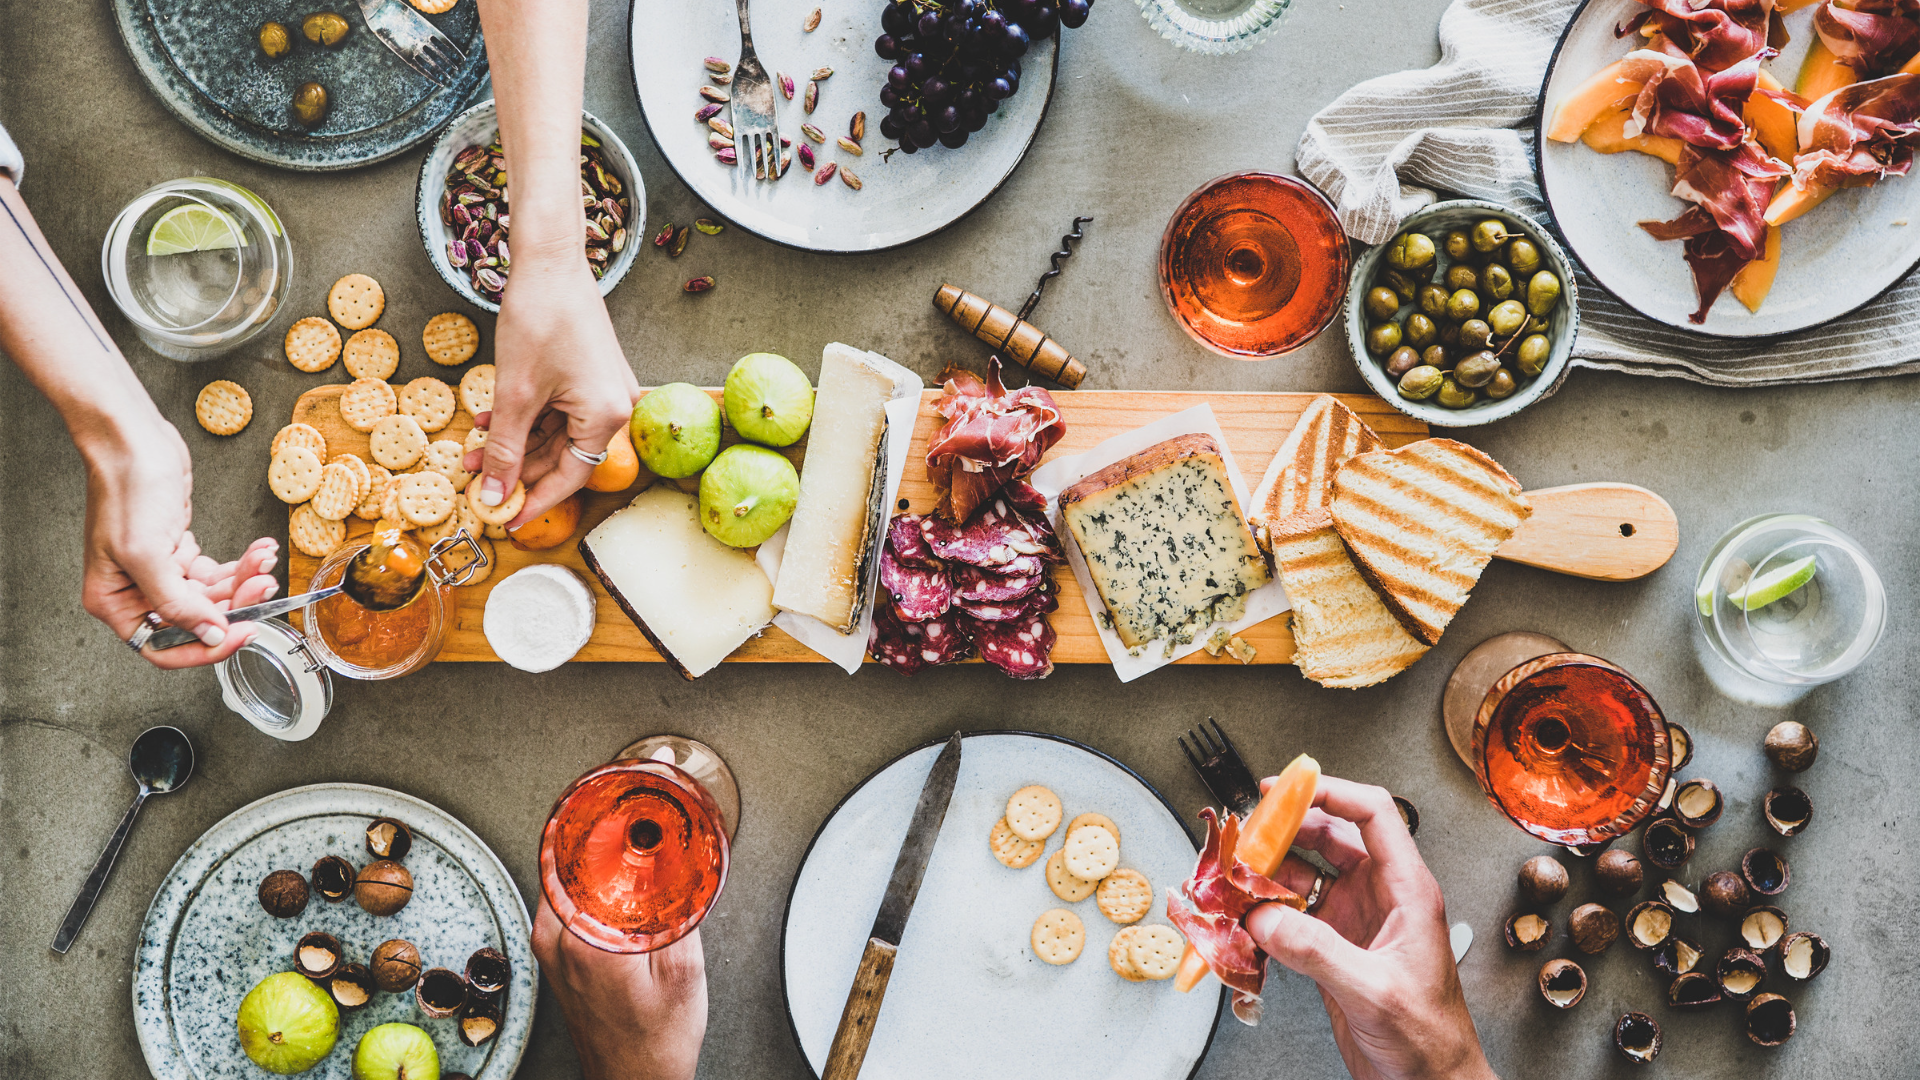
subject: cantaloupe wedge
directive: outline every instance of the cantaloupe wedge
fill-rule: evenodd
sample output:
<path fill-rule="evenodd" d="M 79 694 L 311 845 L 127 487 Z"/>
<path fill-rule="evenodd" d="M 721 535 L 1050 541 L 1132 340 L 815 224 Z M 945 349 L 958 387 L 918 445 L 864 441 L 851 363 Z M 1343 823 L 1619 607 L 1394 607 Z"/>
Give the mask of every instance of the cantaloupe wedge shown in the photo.
<path fill-rule="evenodd" d="M 1820 0 L 1775 0 L 1774 11 L 1783 15 L 1811 6 Z"/>
<path fill-rule="evenodd" d="M 1897 73 L 1906 74 L 1920 74 L 1920 53 L 1917 53 L 1898 69 Z"/>
<path fill-rule="evenodd" d="M 1595 151 L 1606 154 L 1637 151 L 1651 155 L 1674 165 L 1678 164 L 1683 142 L 1675 138 L 1646 134 L 1628 138 L 1623 133 L 1625 122 L 1631 114 L 1632 101 L 1615 104 L 1600 114 L 1581 136 L 1581 141 Z"/>
<path fill-rule="evenodd" d="M 1775 158 L 1790 163 L 1797 152 L 1796 118 L 1792 111 L 1777 101 L 1759 94 L 1748 97 L 1743 116 L 1753 129 L 1761 145 Z M 1782 85 L 1769 73 L 1763 69 L 1759 75 L 1759 89 L 1782 90 Z"/>
<path fill-rule="evenodd" d="M 1548 139 L 1569 143 L 1579 140 L 1601 114 L 1621 103 L 1636 98 L 1644 85 L 1645 63 L 1624 58 L 1602 69 L 1579 87 L 1558 106 L 1546 133 Z"/>
<path fill-rule="evenodd" d="M 1853 68 L 1840 63 L 1822 40 L 1815 38 L 1802 64 L 1794 91 L 1812 102 L 1835 90 L 1858 81 L 1858 77 Z"/>
<path fill-rule="evenodd" d="M 1805 214 L 1833 194 L 1839 187 L 1811 183 L 1804 189 L 1797 189 L 1790 184 L 1783 186 L 1770 204 L 1764 216 L 1765 221 L 1771 226 L 1780 226 Z"/>
<path fill-rule="evenodd" d="M 1769 225 L 1762 257 L 1743 266 L 1729 283 L 1729 292 L 1753 313 L 1759 311 L 1773 283 L 1779 264 L 1781 249 L 1781 228 Z"/>

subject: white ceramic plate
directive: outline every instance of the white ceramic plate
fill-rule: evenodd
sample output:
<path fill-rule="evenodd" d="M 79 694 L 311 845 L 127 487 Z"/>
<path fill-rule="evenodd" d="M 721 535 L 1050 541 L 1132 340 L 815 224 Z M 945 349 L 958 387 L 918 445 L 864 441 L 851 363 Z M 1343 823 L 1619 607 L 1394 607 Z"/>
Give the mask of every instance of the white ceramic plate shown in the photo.
<path fill-rule="evenodd" d="M 732 63 L 741 52 L 735 5 L 664 0 L 632 0 L 632 68 L 642 111 L 664 158 L 686 184 L 712 209 L 745 229 L 783 245 L 828 253 L 874 252 L 908 243 L 943 229 L 985 201 L 1011 174 L 1033 141 L 1051 96 L 1060 34 L 1035 45 L 1022 60 L 1021 87 L 960 150 L 938 147 L 882 160 L 881 152 L 894 144 L 879 134 L 879 121 L 887 114 L 877 97 L 892 62 L 878 58 L 872 44 L 880 32 L 881 0 L 826 6 L 822 23 L 810 35 L 800 28 L 819 0 L 756 0 L 750 12 L 756 53 L 772 78 L 783 71 L 796 79 L 796 97 L 790 102 L 776 93 L 776 117 L 781 134 L 802 143 L 801 124 L 809 121 L 826 133 L 827 144 L 812 147 L 821 164 L 831 161 L 854 168 L 864 187 L 856 192 L 835 178 L 820 186 L 797 160 L 778 182 L 756 181 L 752 169 L 720 165 L 708 145 L 708 128 L 693 116 L 704 103 L 697 90 L 708 83 L 702 59 L 714 55 Z M 855 157 L 834 146 L 857 110 L 868 114 L 863 154 Z M 817 110 L 809 117 L 801 107 L 808 75 L 822 66 L 834 71 L 821 85 Z"/>
<path fill-rule="evenodd" d="M 1159 896 L 1192 873 L 1197 850 L 1172 808 L 1138 776 L 1095 750 L 1055 737 L 1016 732 L 966 735 L 956 787 L 905 933 L 861 1075 L 863 1080 L 1046 1079 L 1083 1075 L 1096 1060 L 1101 1080 L 1182 1080 L 1196 1071 L 1218 1021 L 1224 993 L 1215 983 L 1182 995 L 1170 981 L 1127 983 L 1110 969 L 1106 950 L 1120 927 L 1101 915 L 1092 897 L 1069 905 L 1049 891 L 1044 862 L 1064 841 L 1064 826 L 1049 838 L 1043 857 L 1023 870 L 1008 870 L 989 853 L 987 837 L 1013 792 L 1028 784 L 1045 784 L 1062 798 L 1066 820 L 1089 810 L 1111 817 L 1121 832 L 1120 865 L 1145 873 L 1156 892 L 1155 908 L 1142 923 L 1167 923 Z M 783 933 L 783 989 L 797 1041 L 816 1074 L 821 1072 L 860 957 L 926 776 L 943 744 L 936 742 L 897 759 L 854 789 L 821 826 L 795 879 Z M 1032 923 L 1042 912 L 1064 906 L 1080 916 L 1088 933 L 1083 953 L 1074 963 L 1056 967 L 1038 960 L 1028 944 Z"/>
<path fill-rule="evenodd" d="M 234 1023 L 241 1000 L 263 977 L 291 969 L 291 952 L 301 936 L 319 930 L 340 938 L 351 962 L 364 963 L 374 947 L 393 937 L 416 944 L 426 966 L 463 970 L 471 952 L 488 945 L 506 954 L 513 967 L 500 1034 L 476 1049 L 460 1043 L 453 1020 L 427 1020 L 412 996 L 378 993 L 366 1007 L 342 1014 L 340 1039 L 328 1057 L 302 1076 L 317 1080 L 347 1080 L 359 1037 L 376 1024 L 398 1021 L 421 1025 L 433 1036 L 443 1072 L 464 1072 L 480 1080 L 508 1080 L 517 1069 L 532 1027 L 538 984 L 529 917 L 512 879 L 488 847 L 460 822 L 430 804 L 395 791 L 356 784 L 325 784 L 289 789 L 239 809 L 204 833 L 181 856 L 156 894 L 144 921 L 133 981 L 134 1018 L 146 1063 L 156 1080 L 256 1079 L 264 1074 L 242 1052 Z M 408 823 L 416 842 L 404 861 L 415 881 L 414 898 L 395 916 L 375 919 L 350 899 L 332 904 L 315 895 L 301 917 L 274 920 L 257 903 L 258 882 L 276 868 L 306 872 L 319 857 L 337 853 L 359 867 L 371 861 L 364 847 L 364 826 L 379 815 Z"/>
<path fill-rule="evenodd" d="M 1920 177 L 1892 177 L 1867 188 L 1844 191 L 1783 228 L 1781 264 L 1771 292 L 1757 315 L 1724 292 L 1701 325 L 1687 321 L 1699 305 L 1680 241 L 1660 242 L 1637 226 L 1641 220 L 1671 220 L 1690 205 L 1670 195 L 1673 167 L 1648 155 L 1630 152 L 1602 156 L 1581 143 L 1559 143 L 1540 138 L 1538 150 L 1540 181 L 1561 233 L 1589 274 L 1628 306 L 1657 321 L 1686 330 L 1722 337 L 1757 337 L 1787 333 L 1827 322 L 1860 307 L 1904 276 L 1920 259 Z M 1615 26 L 1648 9 L 1636 0 L 1588 0 L 1571 21 L 1556 51 L 1543 89 L 1541 117 L 1551 118 L 1561 101 L 1595 72 L 1626 54 L 1630 43 L 1615 37 Z M 1792 87 L 1813 34 L 1812 6 L 1784 17 L 1793 40 L 1767 66 L 1777 79 Z"/>

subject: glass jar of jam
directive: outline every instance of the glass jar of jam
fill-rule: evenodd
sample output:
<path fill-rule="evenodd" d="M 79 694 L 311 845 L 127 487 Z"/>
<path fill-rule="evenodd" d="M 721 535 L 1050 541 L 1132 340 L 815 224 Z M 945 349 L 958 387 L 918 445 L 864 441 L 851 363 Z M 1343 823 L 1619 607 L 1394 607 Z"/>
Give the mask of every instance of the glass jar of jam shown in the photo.
<path fill-rule="evenodd" d="M 415 601 L 394 611 L 377 612 L 366 609 L 340 593 L 304 607 L 301 619 L 314 652 L 332 671 L 359 680 L 381 680 L 405 675 L 424 666 L 438 654 L 452 620 L 456 601 L 452 586 L 428 583 Z M 308 586 L 316 591 L 339 583 L 349 561 L 368 546 L 363 543 L 344 545 L 321 563 Z"/>

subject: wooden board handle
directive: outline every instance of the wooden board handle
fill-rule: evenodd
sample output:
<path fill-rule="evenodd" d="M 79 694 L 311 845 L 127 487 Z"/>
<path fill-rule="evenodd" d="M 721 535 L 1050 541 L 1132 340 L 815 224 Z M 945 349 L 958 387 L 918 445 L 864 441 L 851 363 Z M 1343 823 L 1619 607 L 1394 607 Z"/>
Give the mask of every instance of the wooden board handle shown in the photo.
<path fill-rule="evenodd" d="M 856 1080 L 864 1061 L 899 947 L 878 938 L 870 938 L 865 948 L 830 1048 L 821 1080 Z"/>
<path fill-rule="evenodd" d="M 1622 581 L 1640 578 L 1660 568 L 1673 556 L 1678 544 L 1678 522 L 1672 508 L 1658 493 L 1624 483 L 1589 483 L 1526 491 L 1534 512 L 1495 553 L 1502 559 L 1593 580 Z"/>

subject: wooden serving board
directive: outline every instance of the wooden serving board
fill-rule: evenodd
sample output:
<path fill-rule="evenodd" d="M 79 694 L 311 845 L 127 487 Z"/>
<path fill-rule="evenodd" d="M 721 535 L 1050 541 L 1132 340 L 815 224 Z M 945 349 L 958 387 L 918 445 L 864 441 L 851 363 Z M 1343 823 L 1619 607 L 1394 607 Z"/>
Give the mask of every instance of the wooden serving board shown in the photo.
<path fill-rule="evenodd" d="M 1066 435 L 1049 456 L 1078 454 L 1113 436 L 1202 403 L 1210 403 L 1250 489 L 1315 394 L 1094 391 L 1056 391 L 1053 395 L 1065 417 Z M 561 563 L 581 573 L 592 584 L 599 604 L 594 635 L 575 660 L 664 662 L 585 567 L 576 547 L 578 538 L 631 500 L 636 491 L 621 493 L 583 492 L 587 501 L 581 526 L 573 541 L 545 551 L 520 551 L 504 540 L 492 543 L 496 566 L 483 584 L 454 590 L 457 605 L 438 661 L 497 661 L 481 629 L 485 599 L 493 585 L 524 566 L 545 562 Z M 1048 617 L 1059 638 L 1052 656 L 1055 663 L 1109 663 L 1087 604 L 1069 567 L 1053 570 L 1061 608 Z M 345 424 L 337 405 L 345 384 L 329 384 L 306 392 L 296 403 L 291 420 L 312 425 L 326 437 L 329 453 L 368 455 L 368 437 Z M 925 390 L 899 497 L 913 513 L 931 513 L 937 499 L 924 467 L 926 443 L 943 422 L 932 407 L 940 392 Z M 1426 426 L 1374 396 L 1338 395 L 1392 447 L 1427 436 Z M 730 657 L 729 662 L 824 662 L 822 657 L 771 625 Z M 1294 649 L 1288 618 L 1275 617 L 1242 633 L 1257 650 L 1254 664 L 1290 664 Z M 320 561 L 295 551 L 289 543 L 289 589 L 304 592 Z M 464 441 L 472 419 L 462 410 L 449 427 L 430 438 Z M 1230 656 L 1213 657 L 1201 650 L 1177 662 L 1185 664 L 1240 664 Z M 348 518 L 349 543 L 372 533 L 372 522 Z M 804 441 L 785 452 L 798 466 L 804 455 Z"/>

